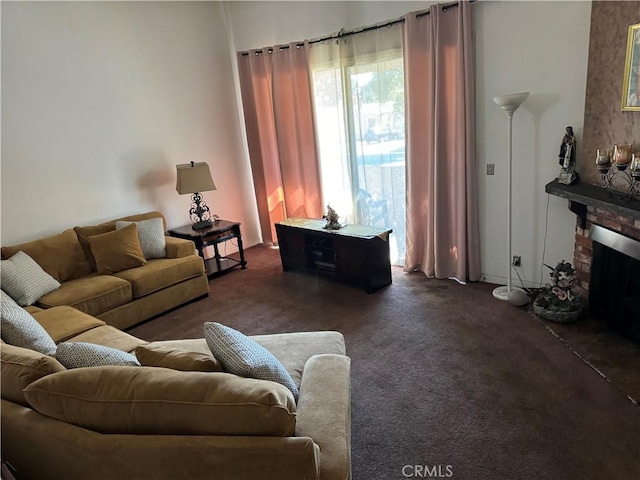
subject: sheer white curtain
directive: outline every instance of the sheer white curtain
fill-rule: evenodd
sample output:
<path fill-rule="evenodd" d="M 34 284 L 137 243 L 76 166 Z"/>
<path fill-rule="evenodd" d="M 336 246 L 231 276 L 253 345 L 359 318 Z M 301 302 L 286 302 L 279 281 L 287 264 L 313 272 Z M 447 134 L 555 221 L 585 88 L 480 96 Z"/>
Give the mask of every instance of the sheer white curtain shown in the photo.
<path fill-rule="evenodd" d="M 390 241 L 392 261 L 396 264 L 404 264 L 405 212 L 405 158 L 404 81 L 401 25 L 390 26 L 310 45 L 309 58 L 311 67 L 323 197 L 339 214 L 341 222 L 362 224 L 392 228 L 394 232 Z"/>

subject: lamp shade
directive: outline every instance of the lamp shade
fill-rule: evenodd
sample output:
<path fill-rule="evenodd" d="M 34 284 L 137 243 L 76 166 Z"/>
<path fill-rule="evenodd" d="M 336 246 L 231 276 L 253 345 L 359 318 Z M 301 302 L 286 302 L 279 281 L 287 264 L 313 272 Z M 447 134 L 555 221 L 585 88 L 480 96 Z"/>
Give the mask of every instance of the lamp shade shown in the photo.
<path fill-rule="evenodd" d="M 507 113 L 512 113 L 516 111 L 521 104 L 526 100 L 529 95 L 529 92 L 523 92 L 519 93 L 509 94 L 493 97 L 494 104 L 495 103 Z"/>
<path fill-rule="evenodd" d="M 176 191 L 180 194 L 185 194 L 216 190 L 216 187 L 211 176 L 208 164 L 205 162 L 192 162 L 189 164 L 180 164 L 176 166 L 177 170 Z"/>

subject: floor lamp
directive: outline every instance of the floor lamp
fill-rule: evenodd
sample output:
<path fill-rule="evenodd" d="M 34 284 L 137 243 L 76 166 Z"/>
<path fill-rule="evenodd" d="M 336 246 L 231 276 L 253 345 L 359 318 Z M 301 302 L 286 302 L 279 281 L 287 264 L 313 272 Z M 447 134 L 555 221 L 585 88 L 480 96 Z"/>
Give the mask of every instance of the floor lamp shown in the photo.
<path fill-rule="evenodd" d="M 508 266 L 507 285 L 498 287 L 493 290 L 493 296 L 500 300 L 508 301 L 513 304 L 518 305 L 523 305 L 529 302 L 529 298 L 525 291 L 520 288 L 513 287 L 511 282 L 512 274 L 511 270 L 512 264 L 512 233 L 511 229 L 512 207 L 512 118 L 514 113 L 527 98 L 530 92 L 523 92 L 521 93 L 510 94 L 493 97 L 493 101 L 505 112 L 508 123 L 508 158 L 507 171 L 508 183 L 507 206 L 507 234 Z"/>

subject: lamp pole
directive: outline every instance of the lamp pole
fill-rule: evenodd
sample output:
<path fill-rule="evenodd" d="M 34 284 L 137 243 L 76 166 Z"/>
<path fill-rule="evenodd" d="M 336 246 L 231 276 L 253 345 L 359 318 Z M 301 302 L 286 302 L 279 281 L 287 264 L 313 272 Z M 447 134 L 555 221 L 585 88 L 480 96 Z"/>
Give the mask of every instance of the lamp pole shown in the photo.
<path fill-rule="evenodd" d="M 505 112 L 508 122 L 508 155 L 507 172 L 508 184 L 507 193 L 508 197 L 507 206 L 507 218 L 506 225 L 508 234 L 507 243 L 507 253 L 508 261 L 507 265 L 509 265 L 507 279 L 507 297 L 511 293 L 512 283 L 511 267 L 512 257 L 512 231 L 511 227 L 512 211 L 512 122 L 513 114 L 518 107 L 516 106 L 514 110 Z"/>
<path fill-rule="evenodd" d="M 512 262 L 512 231 L 511 227 L 512 213 L 512 122 L 513 114 L 526 99 L 529 95 L 529 91 L 520 93 L 512 94 L 493 97 L 493 100 L 505 113 L 507 120 L 508 150 L 507 175 L 507 220 L 506 224 L 507 232 L 507 252 L 508 260 L 507 285 L 498 287 L 493 292 L 494 297 L 501 300 L 512 301 L 511 260 Z M 520 292 L 526 296 L 526 292 L 522 291 Z"/>

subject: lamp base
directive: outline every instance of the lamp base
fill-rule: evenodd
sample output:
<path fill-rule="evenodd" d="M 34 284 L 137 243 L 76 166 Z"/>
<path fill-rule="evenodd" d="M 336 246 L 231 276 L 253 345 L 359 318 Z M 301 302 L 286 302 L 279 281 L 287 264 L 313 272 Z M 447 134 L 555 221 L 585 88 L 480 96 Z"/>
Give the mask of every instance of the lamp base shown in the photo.
<path fill-rule="evenodd" d="M 508 287 L 506 286 L 501 286 L 496 288 L 495 288 L 492 293 L 495 298 L 499 300 L 506 301 L 508 300 Z"/>
<path fill-rule="evenodd" d="M 206 221 L 201 221 L 192 224 L 192 228 L 193 230 L 197 230 L 206 229 L 212 227 L 213 223 L 211 220 L 204 220 Z"/>
<path fill-rule="evenodd" d="M 493 296 L 497 299 L 504 301 L 508 301 L 511 305 L 522 306 L 527 304 L 530 302 L 530 298 L 526 292 L 522 288 L 516 287 L 512 287 L 510 293 L 507 286 L 501 286 L 493 289 Z"/>

